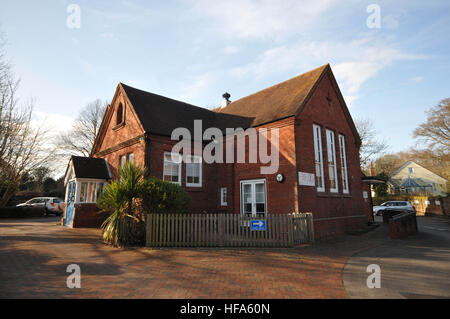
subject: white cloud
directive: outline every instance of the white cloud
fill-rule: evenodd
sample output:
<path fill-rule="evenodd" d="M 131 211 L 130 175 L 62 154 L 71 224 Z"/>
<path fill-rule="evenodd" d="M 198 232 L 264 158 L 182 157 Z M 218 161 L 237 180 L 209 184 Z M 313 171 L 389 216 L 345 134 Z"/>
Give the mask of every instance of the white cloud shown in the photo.
<path fill-rule="evenodd" d="M 31 123 L 34 128 L 40 128 L 44 131 L 48 132 L 49 136 L 55 137 L 61 134 L 70 130 L 74 122 L 74 118 L 67 116 L 53 113 L 49 113 L 37 111 L 33 112 L 33 116 L 34 115 Z"/>
<path fill-rule="evenodd" d="M 224 53 L 227 54 L 234 54 L 239 52 L 240 50 L 240 48 L 236 46 L 226 46 L 223 50 Z"/>
<path fill-rule="evenodd" d="M 422 82 L 424 78 L 421 76 L 416 76 L 409 79 L 409 80 L 414 82 L 417 83 Z"/>
<path fill-rule="evenodd" d="M 191 9 L 187 11 L 187 17 L 197 20 L 206 20 L 210 25 L 213 30 L 231 38 L 240 38 L 281 39 L 303 31 L 314 22 L 317 17 L 337 2 L 330 0 L 317 1 L 281 0 L 276 1 L 270 0 L 257 1 L 255 0 L 236 0 L 218 1 L 203 0 L 193 2 Z"/>
<path fill-rule="evenodd" d="M 181 95 L 177 98 L 182 101 L 191 101 L 197 97 L 201 95 L 211 84 L 213 80 L 213 73 L 206 73 L 201 75 L 191 77 L 186 80 L 190 83 L 184 85 L 181 89 Z M 187 103 L 193 103 L 189 102 Z"/>
<path fill-rule="evenodd" d="M 272 75 L 276 72 L 292 72 L 293 76 L 327 63 L 331 63 L 332 68 L 341 88 L 349 103 L 353 102 L 359 97 L 358 93 L 362 84 L 374 77 L 383 69 L 397 61 L 420 59 L 424 58 L 423 56 L 408 54 L 396 49 L 395 45 L 379 44 L 374 40 L 368 38 L 349 42 L 319 42 L 313 41 L 290 45 L 285 45 L 272 48 L 265 51 L 254 62 L 231 69 L 230 75 L 244 77 L 249 76 L 260 78 Z"/>

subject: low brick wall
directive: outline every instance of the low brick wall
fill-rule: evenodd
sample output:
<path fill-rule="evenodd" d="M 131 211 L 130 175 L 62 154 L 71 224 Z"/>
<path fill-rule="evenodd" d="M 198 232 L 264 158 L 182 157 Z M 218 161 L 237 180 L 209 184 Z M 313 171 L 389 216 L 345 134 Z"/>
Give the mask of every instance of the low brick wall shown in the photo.
<path fill-rule="evenodd" d="M 393 239 L 399 238 L 418 233 L 416 213 L 407 213 L 399 214 L 392 217 L 389 221 L 390 234 L 390 238 Z"/>
<path fill-rule="evenodd" d="M 99 228 L 103 222 L 108 216 L 108 213 L 100 212 L 95 203 L 89 204 L 84 203 L 82 204 L 75 204 L 74 207 L 73 218 L 72 223 L 72 227 L 77 228 Z M 64 218 L 61 222 L 64 224 Z"/>

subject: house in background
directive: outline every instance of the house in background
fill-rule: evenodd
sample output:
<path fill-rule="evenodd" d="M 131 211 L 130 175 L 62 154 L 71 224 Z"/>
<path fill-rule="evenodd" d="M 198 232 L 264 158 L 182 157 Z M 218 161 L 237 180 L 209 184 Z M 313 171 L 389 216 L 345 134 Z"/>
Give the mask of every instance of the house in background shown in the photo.
<path fill-rule="evenodd" d="M 446 196 L 447 186 L 447 180 L 416 163 L 412 161 L 408 161 L 391 174 L 389 181 L 391 188 L 394 193 L 417 195 Z"/>
<path fill-rule="evenodd" d="M 270 214 L 298 212 L 312 212 L 316 238 L 339 234 L 365 226 L 372 215 L 368 199 L 363 197 L 363 187 L 359 159 L 360 138 L 331 69 L 328 64 L 233 102 L 229 101 L 230 94 L 224 94 L 224 101 L 219 109 L 210 110 L 144 91 L 119 83 L 111 103 L 107 108 L 96 140 L 91 153 L 91 157 L 104 160 L 108 165 L 113 176 L 117 176 L 120 167 L 130 160 L 146 169 L 149 175 L 181 185 L 192 197 L 191 212 L 233 213 L 262 218 Z M 210 127 L 217 127 L 226 135 L 226 128 L 253 128 L 257 130 L 275 128 L 279 129 L 279 170 L 274 174 L 262 174 L 260 168 L 267 165 L 260 162 L 248 163 L 248 143 L 246 143 L 246 163 L 204 163 L 201 153 L 195 153 L 195 147 L 188 161 L 182 161 L 180 155 L 172 153 L 172 148 L 178 141 L 171 139 L 172 131 L 177 128 L 187 128 L 201 151 L 211 140 L 196 140 L 194 133 L 194 120 L 202 120 L 203 132 Z"/>

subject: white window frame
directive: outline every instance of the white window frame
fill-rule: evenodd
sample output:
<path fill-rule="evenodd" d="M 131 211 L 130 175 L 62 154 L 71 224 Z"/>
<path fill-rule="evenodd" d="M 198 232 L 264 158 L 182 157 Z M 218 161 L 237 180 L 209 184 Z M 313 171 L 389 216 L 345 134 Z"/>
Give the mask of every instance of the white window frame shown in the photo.
<path fill-rule="evenodd" d="M 166 170 L 165 166 L 166 163 L 177 164 L 178 166 L 178 182 L 173 181 L 169 181 L 169 182 L 181 185 L 182 175 L 181 167 L 182 169 L 181 155 L 176 153 L 166 152 L 164 152 L 163 165 L 163 181 L 166 174 Z M 167 161 L 166 159 L 166 155 L 170 155 L 173 160 L 174 155 L 175 156 L 178 157 L 178 161 Z M 166 175 L 169 176 L 173 176 L 171 175 Z"/>
<path fill-rule="evenodd" d="M 220 187 L 220 192 L 221 206 L 227 206 L 227 197 L 228 193 L 227 191 L 227 187 L 222 187 L 221 189 Z"/>
<path fill-rule="evenodd" d="M 317 191 L 322 192 L 326 191 L 325 190 L 324 176 L 323 161 L 323 152 L 322 143 L 321 128 L 319 125 L 313 124 L 314 147 L 315 160 L 315 164 L 314 164 L 317 186 Z M 320 171 L 321 175 L 320 178 L 321 184 L 317 179 L 317 164 L 321 165 L 320 166 Z"/>
<path fill-rule="evenodd" d="M 129 158 L 127 158 L 128 162 L 130 162 L 134 164 L 134 155 L 133 153 L 129 153 L 127 157 Z"/>
<path fill-rule="evenodd" d="M 341 165 L 341 171 L 342 177 L 341 175 L 343 188 L 343 193 L 348 194 L 349 192 L 349 187 L 348 172 L 346 156 L 346 149 L 345 136 L 341 134 L 339 134 L 339 145 L 340 149 Z"/>
<path fill-rule="evenodd" d="M 89 204 L 96 203 L 98 196 L 97 191 L 99 187 L 99 184 L 103 184 L 102 190 L 100 194 L 102 194 L 106 188 L 107 182 L 106 180 L 88 179 L 74 179 L 70 181 L 74 181 L 76 189 L 75 190 L 75 198 L 74 203 L 77 204 Z M 82 187 L 81 187 L 83 183 L 86 183 L 86 193 L 85 200 L 81 202 L 81 195 Z M 89 184 L 93 184 L 93 199 L 92 197 L 90 202 L 89 200 Z M 68 185 L 66 188 L 65 202 L 69 201 L 68 200 L 67 195 L 68 197 Z"/>
<path fill-rule="evenodd" d="M 337 193 L 338 191 L 338 181 L 337 170 L 336 153 L 336 149 L 334 131 L 327 129 L 326 128 L 327 152 L 327 160 L 329 172 L 329 177 L 331 176 L 330 171 L 331 167 L 330 166 L 330 159 L 333 160 L 333 164 L 334 181 L 335 187 L 333 188 L 330 187 L 330 192 Z"/>
<path fill-rule="evenodd" d="M 202 187 L 202 169 L 203 167 L 202 162 L 202 158 L 201 156 L 189 155 L 187 156 L 186 157 L 186 186 L 189 187 Z M 189 165 L 197 165 L 195 164 L 199 164 L 200 167 L 199 172 L 199 182 L 197 183 L 188 183 L 188 169 Z M 200 162 L 192 162 L 192 159 L 197 160 Z"/>
<path fill-rule="evenodd" d="M 268 204 L 267 195 L 267 184 L 266 179 L 257 179 L 253 180 L 244 180 L 240 181 L 240 212 L 241 216 L 244 216 L 244 211 L 243 192 L 243 185 L 245 184 L 249 184 L 251 185 L 252 193 L 251 191 L 252 199 L 252 218 L 256 218 L 257 216 L 256 215 L 261 213 L 256 212 L 256 184 L 264 184 L 264 210 L 263 214 L 265 219 L 267 217 L 267 213 L 268 209 L 267 208 Z"/>

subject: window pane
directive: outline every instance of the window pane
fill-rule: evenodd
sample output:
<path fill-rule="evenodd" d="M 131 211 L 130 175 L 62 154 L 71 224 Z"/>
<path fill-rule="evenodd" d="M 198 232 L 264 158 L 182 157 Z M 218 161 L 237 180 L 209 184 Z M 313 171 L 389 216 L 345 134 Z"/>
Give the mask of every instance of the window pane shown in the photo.
<path fill-rule="evenodd" d="M 261 213 L 265 212 L 265 204 L 263 203 L 257 203 L 256 206 L 256 211 L 257 213 Z"/>
<path fill-rule="evenodd" d="M 86 202 L 87 190 L 87 184 L 86 182 L 82 182 L 81 184 L 80 193 L 80 202 Z"/>

